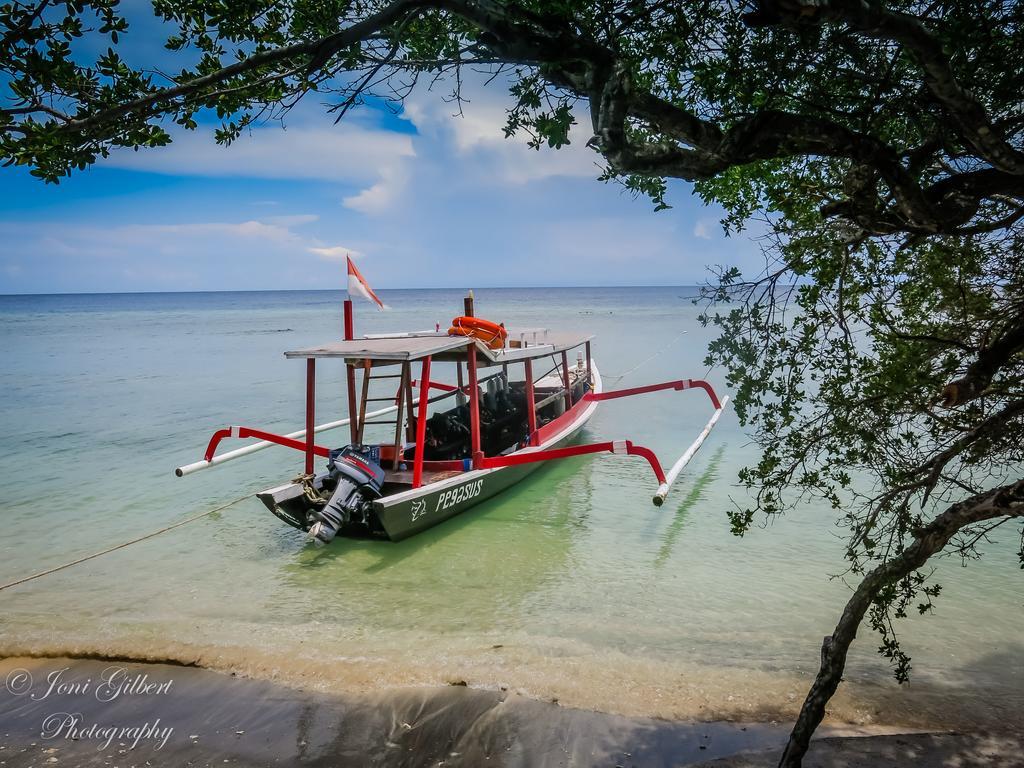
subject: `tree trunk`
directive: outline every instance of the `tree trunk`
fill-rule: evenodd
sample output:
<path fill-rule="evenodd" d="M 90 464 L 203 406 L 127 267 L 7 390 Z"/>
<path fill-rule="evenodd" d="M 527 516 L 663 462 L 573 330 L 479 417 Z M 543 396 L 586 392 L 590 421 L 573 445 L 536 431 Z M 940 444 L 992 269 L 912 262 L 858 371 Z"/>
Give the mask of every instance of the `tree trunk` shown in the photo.
<path fill-rule="evenodd" d="M 933 555 L 940 551 L 958 531 L 971 524 L 1000 517 L 1024 517 L 1024 480 L 967 498 L 953 505 L 916 533 L 911 544 L 894 557 L 869 572 L 858 586 L 848 602 L 832 635 L 825 638 L 822 646 L 820 668 L 803 704 L 779 764 L 780 768 L 800 768 L 812 735 L 824 717 L 826 705 L 837 689 L 842 678 L 848 652 L 863 618 L 881 588 L 898 581 L 918 570 Z"/>

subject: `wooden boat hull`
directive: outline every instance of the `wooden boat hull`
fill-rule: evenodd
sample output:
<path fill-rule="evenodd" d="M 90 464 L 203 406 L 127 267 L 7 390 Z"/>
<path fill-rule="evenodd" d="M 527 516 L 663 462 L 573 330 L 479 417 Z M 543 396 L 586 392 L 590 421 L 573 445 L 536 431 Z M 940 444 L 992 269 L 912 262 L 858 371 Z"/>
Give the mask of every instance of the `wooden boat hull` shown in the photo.
<path fill-rule="evenodd" d="M 466 511 L 521 481 L 541 466 L 542 461 L 492 469 L 472 470 L 423 486 L 383 497 L 373 502 L 373 509 L 387 537 L 393 541 L 399 541 L 421 532 Z M 560 447 L 570 442 L 587 423 L 596 409 L 598 403 L 581 401 L 541 429 L 541 444 L 535 448 L 527 448 L 517 453 L 526 453 Z M 298 522 L 305 519 L 306 504 L 301 485 L 290 483 L 256 495 L 278 517 L 294 527 L 302 527 Z M 603 391 L 600 375 L 595 364 L 592 371 L 591 391 Z M 325 475 L 315 478 L 316 487 L 321 483 Z M 343 528 L 338 534 L 343 536 L 348 532 Z"/>
<path fill-rule="evenodd" d="M 406 538 L 447 520 L 498 494 L 521 481 L 543 465 L 539 462 L 495 469 L 471 471 L 451 479 L 375 501 L 374 508 L 389 538 L 394 541 Z M 542 445 L 544 449 L 559 447 L 571 441 L 584 426 L 594 411 L 595 403 L 580 403 L 575 406 L 581 410 L 570 426 L 554 439 Z"/>

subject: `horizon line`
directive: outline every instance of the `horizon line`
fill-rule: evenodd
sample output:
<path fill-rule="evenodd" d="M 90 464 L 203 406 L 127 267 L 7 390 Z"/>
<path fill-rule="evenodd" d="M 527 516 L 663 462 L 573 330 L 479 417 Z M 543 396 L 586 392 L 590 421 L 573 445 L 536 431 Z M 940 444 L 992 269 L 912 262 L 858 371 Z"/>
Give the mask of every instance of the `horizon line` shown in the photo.
<path fill-rule="evenodd" d="M 299 292 L 348 292 L 345 287 L 337 288 L 274 288 L 228 289 L 160 290 L 90 291 L 0 293 L 0 298 L 27 296 L 92 296 L 115 295 L 154 295 L 240 293 Z M 633 284 L 625 285 L 547 285 L 483 286 L 471 288 L 463 286 L 406 287 L 374 288 L 380 291 L 403 291 L 410 290 L 427 291 L 476 290 L 490 290 L 569 289 L 583 289 L 682 288 L 701 287 L 700 283 L 682 283 L 670 285 Z"/>

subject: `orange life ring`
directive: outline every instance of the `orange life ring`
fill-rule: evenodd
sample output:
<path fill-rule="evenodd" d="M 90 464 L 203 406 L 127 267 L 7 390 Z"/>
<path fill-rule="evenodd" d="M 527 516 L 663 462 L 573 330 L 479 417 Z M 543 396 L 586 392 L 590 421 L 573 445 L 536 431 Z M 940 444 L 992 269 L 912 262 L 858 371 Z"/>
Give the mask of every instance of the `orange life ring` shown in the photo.
<path fill-rule="evenodd" d="M 504 326 L 490 321 L 475 317 L 462 316 L 453 318 L 451 326 L 448 330 L 448 336 L 465 336 L 477 339 L 485 343 L 492 349 L 499 349 L 504 346 L 508 333 Z"/>

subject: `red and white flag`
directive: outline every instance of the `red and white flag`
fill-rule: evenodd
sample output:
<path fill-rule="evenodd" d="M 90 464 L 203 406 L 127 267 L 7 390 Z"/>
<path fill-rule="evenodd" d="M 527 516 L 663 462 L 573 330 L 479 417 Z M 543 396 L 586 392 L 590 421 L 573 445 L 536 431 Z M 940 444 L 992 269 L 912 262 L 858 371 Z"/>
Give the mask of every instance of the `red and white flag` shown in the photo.
<path fill-rule="evenodd" d="M 347 256 L 348 286 L 348 297 L 359 296 L 376 304 L 380 310 L 384 310 L 385 306 L 373 291 L 367 282 L 363 277 L 353 262 L 350 256 Z"/>

